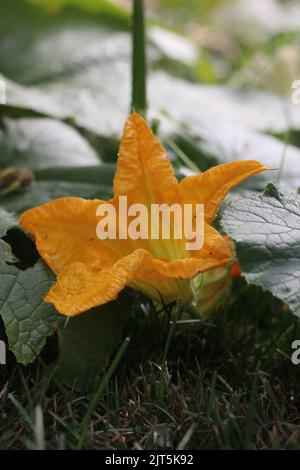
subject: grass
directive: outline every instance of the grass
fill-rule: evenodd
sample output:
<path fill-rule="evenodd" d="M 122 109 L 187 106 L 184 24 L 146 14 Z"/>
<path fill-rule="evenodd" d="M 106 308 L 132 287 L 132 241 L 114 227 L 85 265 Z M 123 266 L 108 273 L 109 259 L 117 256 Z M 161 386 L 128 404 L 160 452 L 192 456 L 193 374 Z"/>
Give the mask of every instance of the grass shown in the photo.
<path fill-rule="evenodd" d="M 55 377 L 55 363 L 50 361 L 56 348 L 55 340 L 50 340 L 40 359 L 27 368 L 15 365 L 12 359 L 6 369 L 1 367 L 0 408 L 0 449 L 77 449 L 200 449 L 271 449 L 300 448 L 300 368 L 291 363 L 291 343 L 300 336 L 300 320 L 292 316 L 281 303 L 257 288 L 248 286 L 238 280 L 232 297 L 220 306 L 208 323 L 188 327 L 178 326 L 174 336 L 171 332 L 167 314 L 163 320 L 154 313 L 152 305 L 143 298 L 142 310 L 137 311 L 129 332 L 131 341 L 114 375 L 109 379 L 110 370 L 102 380 L 97 379 L 89 392 L 80 394 L 64 387 Z"/>

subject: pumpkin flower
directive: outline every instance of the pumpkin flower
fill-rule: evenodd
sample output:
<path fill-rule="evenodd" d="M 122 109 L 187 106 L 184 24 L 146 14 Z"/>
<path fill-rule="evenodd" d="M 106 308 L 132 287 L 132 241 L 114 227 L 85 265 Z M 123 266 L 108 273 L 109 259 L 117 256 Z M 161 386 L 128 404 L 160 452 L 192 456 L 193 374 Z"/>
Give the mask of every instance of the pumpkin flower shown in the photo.
<path fill-rule="evenodd" d="M 123 288 L 127 285 L 142 292 L 159 303 L 169 303 L 180 296 L 187 304 L 197 297 L 205 302 L 205 280 L 210 280 L 209 289 L 221 282 L 220 290 L 224 289 L 224 273 L 228 273 L 234 257 L 233 249 L 212 225 L 220 204 L 230 189 L 246 178 L 267 169 L 256 161 L 238 161 L 214 167 L 199 175 L 186 177 L 178 183 L 166 152 L 141 116 L 135 113 L 129 116 L 125 126 L 119 152 L 116 172 L 113 185 L 114 196 L 110 201 L 86 200 L 79 198 L 65 198 L 57 199 L 26 212 L 21 217 L 21 226 L 34 237 L 37 248 L 41 256 L 57 276 L 57 281 L 46 296 L 45 301 L 53 304 L 59 312 L 67 316 L 73 316 L 115 299 Z M 148 207 L 152 204 L 204 204 L 204 243 L 200 250 L 186 250 L 184 235 L 181 239 L 131 239 L 99 239 L 96 234 L 97 210 L 104 203 L 111 203 L 118 213 L 120 196 L 126 196 L 129 204 L 142 204 Z"/>

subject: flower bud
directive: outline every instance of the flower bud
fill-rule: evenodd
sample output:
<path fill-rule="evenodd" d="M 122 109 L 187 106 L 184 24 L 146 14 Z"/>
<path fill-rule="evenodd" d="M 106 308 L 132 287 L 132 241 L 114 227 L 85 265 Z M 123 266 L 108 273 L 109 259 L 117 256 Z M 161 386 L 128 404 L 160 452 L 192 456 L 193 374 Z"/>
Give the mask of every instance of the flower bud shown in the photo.
<path fill-rule="evenodd" d="M 17 168 L 13 167 L 7 167 L 9 168 L 0 169 L 0 197 L 23 189 L 28 186 L 33 182 L 34 178 L 33 174 L 30 170 Z"/>

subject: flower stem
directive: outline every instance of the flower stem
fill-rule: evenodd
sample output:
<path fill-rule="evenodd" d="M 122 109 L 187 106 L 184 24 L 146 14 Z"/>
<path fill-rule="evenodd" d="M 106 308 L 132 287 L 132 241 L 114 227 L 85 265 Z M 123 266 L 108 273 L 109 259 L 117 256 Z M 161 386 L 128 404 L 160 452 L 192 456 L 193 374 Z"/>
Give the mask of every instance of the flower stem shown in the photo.
<path fill-rule="evenodd" d="M 147 73 L 146 68 L 145 34 L 144 7 L 144 0 L 134 0 L 133 5 L 132 43 L 133 44 L 132 63 L 132 96 L 131 107 L 132 111 L 138 112 L 145 116 L 147 108 L 146 77 Z"/>

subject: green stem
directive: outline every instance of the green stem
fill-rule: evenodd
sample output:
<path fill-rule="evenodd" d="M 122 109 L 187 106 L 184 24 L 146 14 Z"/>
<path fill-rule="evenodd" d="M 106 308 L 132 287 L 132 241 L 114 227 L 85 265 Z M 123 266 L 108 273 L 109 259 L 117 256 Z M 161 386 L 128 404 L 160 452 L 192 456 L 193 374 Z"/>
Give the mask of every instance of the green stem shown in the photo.
<path fill-rule="evenodd" d="M 145 35 L 144 6 L 144 0 L 134 0 L 133 5 L 133 14 L 132 37 L 133 46 L 132 61 L 132 95 L 131 110 L 145 115 L 147 108 L 146 77 L 147 73 L 146 68 Z"/>

